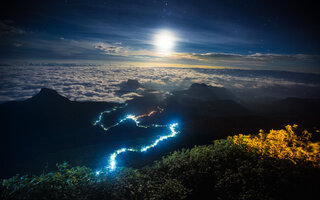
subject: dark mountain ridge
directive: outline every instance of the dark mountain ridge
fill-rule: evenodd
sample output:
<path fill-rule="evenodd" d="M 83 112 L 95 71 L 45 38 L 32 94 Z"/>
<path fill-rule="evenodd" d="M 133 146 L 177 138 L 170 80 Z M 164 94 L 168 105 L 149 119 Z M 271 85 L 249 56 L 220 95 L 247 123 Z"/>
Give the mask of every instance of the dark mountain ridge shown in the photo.
<path fill-rule="evenodd" d="M 193 83 L 190 87 L 190 88 L 186 90 L 178 91 L 173 92 L 173 95 L 178 96 L 182 98 L 191 98 L 205 101 L 222 100 L 236 100 L 236 99 L 232 93 L 225 88 L 221 87 L 210 86 L 203 83 Z"/>
<path fill-rule="evenodd" d="M 0 177 L 8 177 L 18 173 L 38 172 L 45 165 L 54 166 L 56 162 L 67 160 L 73 163 L 95 167 L 108 153 L 124 144 L 137 144 L 142 142 L 144 137 L 151 138 L 158 136 L 162 132 L 155 132 L 151 134 L 146 130 L 142 131 L 129 123 L 105 133 L 99 126 L 93 126 L 93 122 L 98 118 L 100 112 L 125 104 L 102 102 L 79 102 L 71 101 L 51 89 L 43 88 L 40 92 L 31 98 L 23 101 L 8 102 L 0 104 L 0 131 L 1 159 L 7 161 L 1 163 Z M 307 113 L 313 110 L 319 110 L 319 100 L 299 99 L 288 99 L 268 105 L 268 111 L 273 110 L 278 111 L 277 117 L 267 112 L 257 112 L 240 104 L 227 89 L 209 86 L 202 84 L 193 84 L 188 90 L 174 92 L 165 98 L 161 93 L 154 92 L 146 93 L 141 97 L 137 97 L 127 102 L 127 106 L 108 115 L 103 122 L 107 123 L 116 122 L 127 114 L 142 114 L 147 113 L 159 106 L 165 110 L 161 114 L 153 116 L 152 120 L 161 124 L 168 124 L 174 121 L 179 122 L 182 134 L 173 140 L 168 140 L 167 145 L 159 146 L 157 151 L 150 151 L 148 157 L 131 158 L 126 159 L 126 163 L 132 166 L 139 166 L 158 158 L 167 153 L 181 147 L 190 147 L 196 144 L 209 144 L 213 139 L 217 139 L 242 132 L 256 132 L 260 129 L 282 128 L 286 124 L 298 123 L 305 128 L 319 126 L 319 119 L 318 115 L 307 116 L 300 113 Z"/>
<path fill-rule="evenodd" d="M 0 104 L 1 150 L 1 158 L 7 161 L 1 163 L 1 176 L 12 173 L 15 169 L 14 164 L 19 163 L 26 165 L 33 164 L 28 161 L 38 157 L 45 158 L 47 154 L 68 148 L 72 148 L 99 141 L 102 139 L 98 131 L 96 131 L 92 125 L 93 121 L 97 118 L 99 112 L 111 107 L 120 104 L 101 102 L 77 102 L 71 101 L 60 95 L 54 90 L 43 88 L 40 92 L 31 98 L 24 101 L 9 102 Z"/>

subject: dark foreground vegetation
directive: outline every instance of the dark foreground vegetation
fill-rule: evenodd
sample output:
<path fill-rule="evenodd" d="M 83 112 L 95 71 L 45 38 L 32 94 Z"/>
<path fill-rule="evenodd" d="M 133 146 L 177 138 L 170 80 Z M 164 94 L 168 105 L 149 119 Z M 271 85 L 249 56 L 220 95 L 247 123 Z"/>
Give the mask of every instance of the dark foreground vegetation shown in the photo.
<path fill-rule="evenodd" d="M 295 125 L 282 130 L 275 130 L 265 133 L 261 130 L 258 135 L 238 135 L 215 141 L 212 145 L 196 146 L 191 149 L 184 149 L 174 152 L 151 165 L 140 169 L 122 168 L 110 173 L 103 172 L 99 175 L 92 169 L 85 167 L 72 167 L 65 163 L 57 166 L 57 172 L 44 173 L 39 176 L 21 176 L 17 175 L 9 179 L 1 180 L 1 194 L 0 199 L 310 199 L 318 195 L 318 186 L 317 182 L 320 178 L 320 167 L 319 142 L 312 141 L 311 134 Z"/>

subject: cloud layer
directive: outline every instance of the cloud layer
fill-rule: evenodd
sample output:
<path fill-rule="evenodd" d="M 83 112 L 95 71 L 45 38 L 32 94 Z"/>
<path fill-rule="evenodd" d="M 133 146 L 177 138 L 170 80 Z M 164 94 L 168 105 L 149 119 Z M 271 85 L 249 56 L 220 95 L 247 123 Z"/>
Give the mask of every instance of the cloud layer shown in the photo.
<path fill-rule="evenodd" d="M 320 76 L 313 74 L 295 73 L 291 72 L 271 71 L 246 70 L 232 69 L 201 69 L 179 68 L 153 67 L 136 67 L 120 65 L 111 65 L 109 66 L 12 66 L 0 67 L 0 101 L 19 100 L 28 98 L 39 92 L 42 87 L 46 87 L 54 89 L 63 95 L 73 100 L 82 101 L 107 101 L 122 102 L 138 95 L 134 93 L 120 95 L 117 92 L 120 88 L 123 82 L 129 79 L 137 79 L 146 88 L 160 90 L 166 92 L 188 88 L 193 83 L 205 83 L 209 85 L 222 86 L 229 89 L 241 98 L 248 100 L 271 98 L 284 98 L 289 96 L 306 97 L 320 97 Z"/>

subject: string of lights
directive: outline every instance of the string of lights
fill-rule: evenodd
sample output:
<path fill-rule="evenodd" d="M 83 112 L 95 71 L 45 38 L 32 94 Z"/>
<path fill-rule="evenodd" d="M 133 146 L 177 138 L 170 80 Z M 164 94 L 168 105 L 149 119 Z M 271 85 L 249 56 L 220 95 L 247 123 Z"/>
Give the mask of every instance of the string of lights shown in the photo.
<path fill-rule="evenodd" d="M 104 126 L 102 122 L 103 118 L 103 117 L 106 113 L 107 114 L 111 113 L 119 109 L 125 108 L 128 104 L 127 103 L 121 106 L 115 106 L 111 109 L 110 110 L 106 110 L 100 113 L 98 118 L 93 124 L 93 126 L 100 125 L 103 130 L 107 131 L 109 129 L 105 127 Z M 109 128 L 111 128 L 110 126 Z"/>
<path fill-rule="evenodd" d="M 115 127 L 128 120 L 131 120 L 135 122 L 136 126 L 141 128 L 158 127 L 165 127 L 169 128 L 169 134 L 162 136 L 158 137 L 158 139 L 154 140 L 151 144 L 142 146 L 137 148 L 122 148 L 118 149 L 112 153 L 111 153 L 109 157 L 108 164 L 106 167 L 107 172 L 108 171 L 112 171 L 116 169 L 116 163 L 117 163 L 116 159 L 118 155 L 127 152 L 145 152 L 150 149 L 156 147 L 159 143 L 159 142 L 169 139 L 167 138 L 175 137 L 181 131 L 177 131 L 178 123 L 173 123 L 169 125 L 161 125 L 157 124 L 145 125 L 141 125 L 140 119 L 145 117 L 149 117 L 153 115 L 158 112 L 160 113 L 164 110 L 162 108 L 158 107 L 158 111 L 154 110 L 146 114 L 137 116 L 130 114 L 126 116 L 118 122 L 108 127 L 104 127 L 102 123 L 102 121 L 103 115 L 111 112 L 117 110 L 117 108 L 100 113 L 99 118 L 94 124 L 94 125 L 98 125 L 98 124 L 104 129 L 102 130 L 108 131 L 110 128 Z M 97 172 L 96 170 L 96 175 L 100 175 L 103 171 L 102 170 L 98 170 Z"/>
<path fill-rule="evenodd" d="M 95 121 L 93 125 L 96 126 L 96 125 L 100 125 L 103 130 L 106 131 L 123 123 L 128 120 L 133 120 L 136 124 L 136 126 L 141 128 L 158 127 L 167 127 L 164 125 L 155 124 L 147 125 L 141 125 L 141 121 L 137 120 L 141 118 L 149 117 L 157 113 L 159 113 L 163 112 L 163 109 L 159 107 L 157 107 L 157 110 L 153 110 L 150 112 L 149 113 L 137 116 L 130 114 L 120 120 L 116 123 L 110 126 L 106 127 L 104 125 L 102 122 L 103 116 L 104 114 L 108 114 L 120 108 L 124 108 L 126 105 L 122 107 L 116 107 L 110 110 L 105 111 L 100 113 L 98 120 Z"/>

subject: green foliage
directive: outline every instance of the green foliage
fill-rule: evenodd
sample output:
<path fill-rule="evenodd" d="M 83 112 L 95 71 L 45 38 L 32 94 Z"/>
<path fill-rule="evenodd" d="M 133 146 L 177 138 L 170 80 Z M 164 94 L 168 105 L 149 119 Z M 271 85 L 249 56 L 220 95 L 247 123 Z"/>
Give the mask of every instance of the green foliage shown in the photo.
<path fill-rule="evenodd" d="M 87 190 L 95 184 L 96 182 L 94 175 L 91 169 L 84 167 L 76 167 L 72 168 L 66 163 L 60 164 L 62 165 L 57 165 L 58 171 L 53 173 L 43 174 L 39 176 L 27 177 L 29 176 L 21 176 L 17 175 L 9 179 L 2 180 L 2 191 L 3 199 L 76 199 L 87 199 Z"/>
<path fill-rule="evenodd" d="M 127 168 L 119 169 L 119 171 L 105 175 L 97 176 L 91 169 L 84 167 L 70 167 L 66 162 L 60 165 L 57 165 L 58 171 L 53 173 L 44 174 L 37 176 L 30 177 L 17 175 L 9 179 L 2 180 L 0 190 L 1 192 L 0 199 L 78 199 L 82 200 L 89 199 L 184 199 L 187 195 L 189 191 L 177 180 L 164 177 L 156 177 L 152 176 L 152 173 L 141 173 L 141 170 Z"/>
<path fill-rule="evenodd" d="M 216 140 L 213 145 L 197 146 L 191 149 L 184 149 L 174 152 L 151 165 L 140 169 L 122 168 L 112 173 L 97 175 L 90 169 L 85 167 L 71 167 L 66 163 L 57 166 L 57 172 L 44 174 L 31 177 L 18 175 L 6 180 L 2 180 L 0 190 L 1 194 L 0 199 L 155 199 L 207 199 L 208 195 L 212 199 L 294 199 L 298 198 L 307 199 L 318 194 L 317 182 L 320 178 L 320 170 L 318 161 L 312 165 L 300 159 L 295 160 L 296 164 L 289 159 L 283 159 L 273 156 L 263 156 L 257 151 L 247 151 L 244 143 L 238 143 L 229 138 L 222 140 Z"/>
<path fill-rule="evenodd" d="M 182 185 L 180 181 L 164 176 L 159 176 L 159 174 L 155 174 L 151 171 L 145 170 L 127 169 L 123 169 L 118 173 L 116 174 L 116 178 L 109 182 L 109 191 L 111 195 L 111 199 L 159 199 L 168 200 L 180 199 L 184 199 L 190 191 Z"/>

